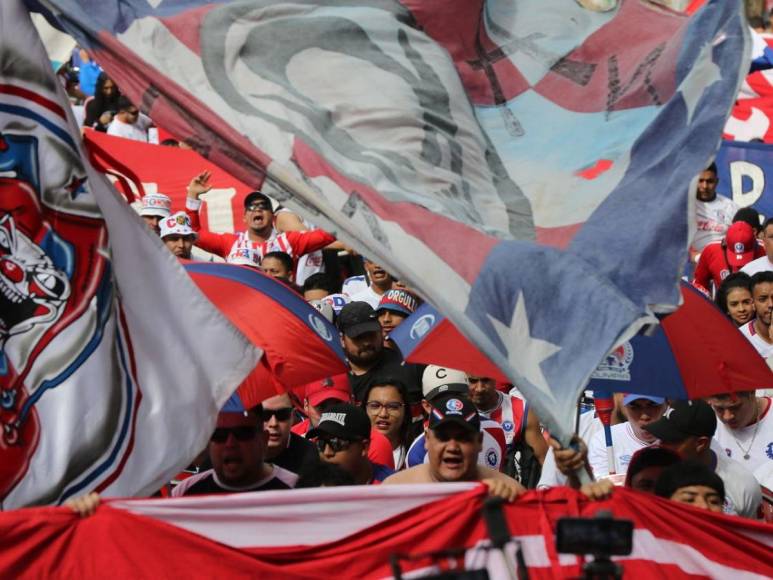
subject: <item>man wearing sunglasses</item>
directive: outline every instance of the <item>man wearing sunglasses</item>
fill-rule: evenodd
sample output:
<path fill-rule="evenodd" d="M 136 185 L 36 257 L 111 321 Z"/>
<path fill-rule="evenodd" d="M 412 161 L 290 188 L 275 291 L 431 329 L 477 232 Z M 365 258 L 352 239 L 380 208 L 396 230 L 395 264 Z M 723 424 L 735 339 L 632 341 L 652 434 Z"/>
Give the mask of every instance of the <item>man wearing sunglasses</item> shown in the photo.
<path fill-rule="evenodd" d="M 282 394 L 270 398 L 262 402 L 262 417 L 268 435 L 266 453 L 266 460 L 291 472 L 298 473 L 313 466 L 319 462 L 319 455 L 314 445 L 301 436 L 291 432 L 294 407 L 288 394 Z"/>
<path fill-rule="evenodd" d="M 316 427 L 308 432 L 308 437 L 316 446 L 322 461 L 336 465 L 349 473 L 358 485 L 379 484 L 394 471 L 383 465 L 372 463 L 368 458 L 371 433 L 371 423 L 366 413 L 360 408 L 346 402 L 329 406 L 321 415 L 320 420 Z"/>
<path fill-rule="evenodd" d="M 218 416 L 215 430 L 211 436 L 208 448 L 213 468 L 186 479 L 172 490 L 172 496 L 197 495 L 285 489 L 293 488 L 297 480 L 297 475 L 281 467 L 264 462 L 268 433 L 264 430 L 262 405 L 246 411 L 233 397 Z"/>
<path fill-rule="evenodd" d="M 271 252 L 283 252 L 290 255 L 295 267 L 300 257 L 323 248 L 334 242 L 336 238 L 321 229 L 279 232 L 274 226 L 274 213 L 272 203 L 268 196 L 259 191 L 250 192 L 244 199 L 244 223 L 248 229 L 237 234 L 231 233 L 214 233 L 201 228 L 199 212 L 202 202 L 199 197 L 212 189 L 210 182 L 211 174 L 205 171 L 192 179 L 187 189 L 186 210 L 191 219 L 194 228 L 199 234 L 197 246 L 208 252 L 221 256 L 229 262 L 248 251 L 258 255 L 258 267 L 264 256 Z"/>
<path fill-rule="evenodd" d="M 476 408 L 466 396 L 454 392 L 449 395 L 432 400 L 428 426 L 426 433 L 426 445 L 429 459 L 428 463 L 419 465 L 397 473 L 385 480 L 383 484 L 399 484 L 455 482 L 468 482 L 479 481 L 487 485 L 490 494 L 511 501 L 525 490 L 517 481 L 502 473 L 478 464 L 477 459 L 482 447 L 482 435 L 480 431 L 480 418 Z"/>

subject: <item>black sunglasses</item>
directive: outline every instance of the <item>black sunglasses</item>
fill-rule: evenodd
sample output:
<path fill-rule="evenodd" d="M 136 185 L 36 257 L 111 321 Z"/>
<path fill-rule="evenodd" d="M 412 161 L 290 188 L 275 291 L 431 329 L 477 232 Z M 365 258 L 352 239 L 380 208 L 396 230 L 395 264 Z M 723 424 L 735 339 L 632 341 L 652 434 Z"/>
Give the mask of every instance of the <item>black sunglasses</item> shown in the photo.
<path fill-rule="evenodd" d="M 258 432 L 257 427 L 251 426 L 239 426 L 241 427 L 225 428 L 216 428 L 211 437 L 211 441 L 217 443 L 225 443 L 231 433 L 237 441 L 248 441 L 255 437 Z"/>
<path fill-rule="evenodd" d="M 264 422 L 270 421 L 272 417 L 276 417 L 277 421 L 286 421 L 290 419 L 292 415 L 293 409 L 292 407 L 285 407 L 287 408 L 273 409 L 262 409 L 262 417 Z"/>
<path fill-rule="evenodd" d="M 314 443 L 319 452 L 323 452 L 327 446 L 329 446 L 335 454 L 336 453 L 343 451 L 349 448 L 353 441 L 336 437 L 331 437 L 329 438 L 317 438 Z"/>
<path fill-rule="evenodd" d="M 256 211 L 260 210 L 267 211 L 271 211 L 271 205 L 265 202 L 258 203 L 253 203 L 245 208 L 249 211 Z"/>

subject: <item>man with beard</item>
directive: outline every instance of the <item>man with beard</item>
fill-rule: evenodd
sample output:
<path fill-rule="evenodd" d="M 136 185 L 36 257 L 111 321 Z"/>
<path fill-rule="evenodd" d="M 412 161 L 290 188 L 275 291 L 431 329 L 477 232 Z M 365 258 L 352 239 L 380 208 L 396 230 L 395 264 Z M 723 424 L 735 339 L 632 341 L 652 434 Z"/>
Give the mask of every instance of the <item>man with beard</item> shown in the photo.
<path fill-rule="evenodd" d="M 218 234 L 202 229 L 198 213 L 202 203 L 200 196 L 211 189 L 210 180 L 211 174 L 206 170 L 191 181 L 187 190 L 186 211 L 190 217 L 194 228 L 199 234 L 197 245 L 206 251 L 222 257 L 228 262 L 240 256 L 246 251 L 252 251 L 258 255 L 258 267 L 263 257 L 270 252 L 280 251 L 289 254 L 295 265 L 299 257 L 323 248 L 336 240 L 334 237 L 323 230 L 291 231 L 280 233 L 274 227 L 274 215 L 272 203 L 269 197 L 258 191 L 253 191 L 246 196 L 244 202 L 244 221 L 248 229 L 238 234 L 228 233 Z"/>
<path fill-rule="evenodd" d="M 384 481 L 384 485 L 447 482 L 480 481 L 488 486 L 490 494 L 511 501 L 525 490 L 517 481 L 502 473 L 481 465 L 476 461 L 482 448 L 482 434 L 480 430 L 480 418 L 474 405 L 465 396 L 455 393 L 431 401 L 432 408 L 426 433 L 426 444 L 429 461 L 390 476 Z"/>
<path fill-rule="evenodd" d="M 418 404 L 421 399 L 421 379 L 423 368 L 417 365 L 404 364 L 400 355 L 397 351 L 383 348 L 382 331 L 374 310 L 370 305 L 364 302 L 352 302 L 343 307 L 337 320 L 338 327 L 341 332 L 342 345 L 350 365 L 349 378 L 355 400 L 359 403 L 367 389 L 378 381 L 388 378 L 395 378 L 401 380 L 408 390 L 409 404 Z"/>
<path fill-rule="evenodd" d="M 697 187 L 696 219 L 697 231 L 693 239 L 691 256 L 695 256 L 702 251 L 709 243 L 721 241 L 726 233 L 733 217 L 740 208 L 728 197 L 717 194 L 716 188 L 718 183 L 717 168 L 713 163 L 699 175 Z"/>

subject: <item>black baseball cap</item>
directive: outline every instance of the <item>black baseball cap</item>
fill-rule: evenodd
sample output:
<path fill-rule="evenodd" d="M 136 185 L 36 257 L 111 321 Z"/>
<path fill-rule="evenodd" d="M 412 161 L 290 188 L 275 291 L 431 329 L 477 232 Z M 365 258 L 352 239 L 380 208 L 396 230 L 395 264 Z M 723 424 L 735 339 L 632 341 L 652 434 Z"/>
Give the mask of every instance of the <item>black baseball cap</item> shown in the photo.
<path fill-rule="evenodd" d="M 674 401 L 664 415 L 658 420 L 643 427 L 647 431 L 665 443 L 678 443 L 692 436 L 705 437 L 714 437 L 717 425 L 717 421 L 715 413 L 709 404 L 701 400 L 693 401 Z"/>
<path fill-rule="evenodd" d="M 471 401 L 466 397 L 453 393 L 449 395 L 435 398 L 430 402 L 431 408 L 429 416 L 429 428 L 434 429 L 449 423 L 455 423 L 460 425 L 472 432 L 478 432 L 480 429 L 480 418 L 477 409 Z"/>
<path fill-rule="evenodd" d="M 254 191 L 247 194 L 244 200 L 244 208 L 246 209 L 254 203 L 263 201 L 268 204 L 269 208 L 274 208 L 270 198 L 262 192 L 258 191 Z"/>
<path fill-rule="evenodd" d="M 381 326 L 378 321 L 376 311 L 366 302 L 355 301 L 345 305 L 341 310 L 337 319 L 338 329 L 350 338 L 355 338 L 363 334 L 381 330 Z"/>
<path fill-rule="evenodd" d="M 371 422 L 364 410 L 348 403 L 341 403 L 329 406 L 321 415 L 317 426 L 309 431 L 307 436 L 311 438 L 326 436 L 338 437 L 349 440 L 370 440 Z"/>

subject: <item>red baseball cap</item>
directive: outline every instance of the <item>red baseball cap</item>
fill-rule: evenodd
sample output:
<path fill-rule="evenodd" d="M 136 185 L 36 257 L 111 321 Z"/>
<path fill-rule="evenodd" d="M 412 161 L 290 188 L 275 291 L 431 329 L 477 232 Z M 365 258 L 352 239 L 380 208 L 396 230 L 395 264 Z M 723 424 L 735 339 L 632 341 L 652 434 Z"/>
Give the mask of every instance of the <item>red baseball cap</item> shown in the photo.
<path fill-rule="evenodd" d="M 348 374 L 345 373 L 326 378 L 322 380 L 307 384 L 305 390 L 305 397 L 311 406 L 316 406 L 327 400 L 333 399 L 344 402 L 350 402 L 352 398 L 352 393 L 349 381 Z"/>
<path fill-rule="evenodd" d="M 741 267 L 755 258 L 757 243 L 753 228 L 748 223 L 739 221 L 732 224 L 728 229 L 726 236 L 726 256 L 729 264 L 734 267 Z"/>

